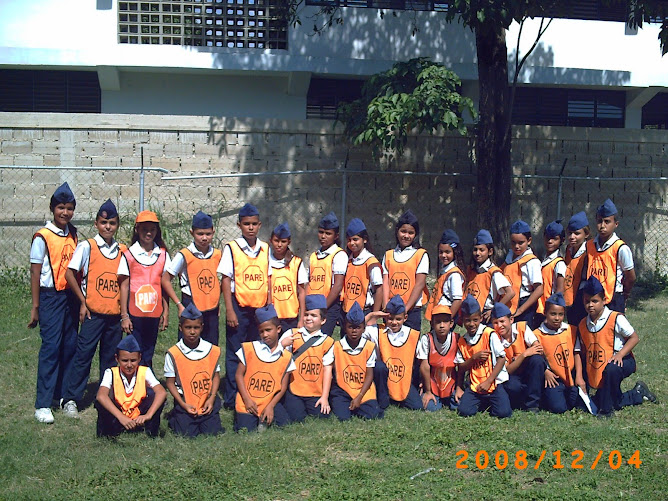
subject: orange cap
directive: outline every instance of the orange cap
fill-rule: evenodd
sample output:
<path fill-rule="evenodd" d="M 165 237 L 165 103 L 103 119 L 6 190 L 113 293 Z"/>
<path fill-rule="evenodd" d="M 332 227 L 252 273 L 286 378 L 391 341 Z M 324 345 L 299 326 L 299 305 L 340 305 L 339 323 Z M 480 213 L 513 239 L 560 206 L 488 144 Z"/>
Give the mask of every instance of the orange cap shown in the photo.
<path fill-rule="evenodd" d="M 446 305 L 442 304 L 437 304 L 439 305 L 434 306 L 431 312 L 433 318 L 434 315 L 441 314 L 445 314 L 452 315 L 452 313 L 450 307 Z"/>
<path fill-rule="evenodd" d="M 138 214 L 136 218 L 135 223 L 150 222 L 159 223 L 159 220 L 156 214 L 152 211 L 144 210 L 146 211 L 142 211 Z"/>

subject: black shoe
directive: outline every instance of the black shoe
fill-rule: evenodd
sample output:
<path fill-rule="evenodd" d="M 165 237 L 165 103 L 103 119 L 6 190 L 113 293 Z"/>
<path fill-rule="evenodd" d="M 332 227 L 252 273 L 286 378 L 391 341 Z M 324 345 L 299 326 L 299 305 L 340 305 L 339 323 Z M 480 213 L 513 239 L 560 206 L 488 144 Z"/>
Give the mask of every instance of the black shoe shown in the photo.
<path fill-rule="evenodd" d="M 642 396 L 643 400 L 649 401 L 653 403 L 657 403 L 657 398 L 655 394 L 651 392 L 647 386 L 643 381 L 639 380 L 632 390 L 638 392 Z"/>
<path fill-rule="evenodd" d="M 605 420 L 610 419 L 614 416 L 614 411 L 611 411 L 607 413 L 600 413 L 600 412 L 595 416 L 599 419 Z"/>

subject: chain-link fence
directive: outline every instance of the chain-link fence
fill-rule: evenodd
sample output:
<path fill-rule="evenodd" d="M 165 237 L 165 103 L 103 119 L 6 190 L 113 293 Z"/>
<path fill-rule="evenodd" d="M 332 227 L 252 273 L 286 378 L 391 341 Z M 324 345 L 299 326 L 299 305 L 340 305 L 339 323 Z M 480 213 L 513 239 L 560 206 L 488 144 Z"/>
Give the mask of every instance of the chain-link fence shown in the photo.
<path fill-rule="evenodd" d="M 443 228 L 455 228 L 464 243 L 471 242 L 475 232 L 475 174 L 470 172 L 448 173 L 328 169 L 273 172 L 177 175 L 158 169 L 119 168 L 0 167 L 3 212 L 0 221 L 0 268 L 26 267 L 31 236 L 49 217 L 49 197 L 58 184 L 68 180 L 78 199 L 74 222 L 83 238 L 94 235 L 93 221 L 99 205 L 109 197 L 118 205 L 122 220 L 119 240 L 129 242 L 134 217 L 144 200 L 145 206 L 160 214 L 165 240 L 173 253 L 191 240 L 188 231 L 192 215 L 200 209 L 213 215 L 216 227 L 216 246 L 238 236 L 237 211 L 248 200 L 259 207 L 263 224 L 260 236 L 266 240 L 275 224 L 288 221 L 292 230 L 292 250 L 303 257 L 317 248 L 317 223 L 324 214 L 333 210 L 340 219 L 342 230 L 351 218 L 360 217 L 366 222 L 376 256 L 395 245 L 393 227 L 397 217 L 408 207 L 415 212 L 421 223 L 421 243 L 436 260 L 435 248 Z M 619 235 L 631 245 L 639 272 L 668 271 L 663 256 L 668 248 L 668 177 L 607 178 L 551 175 L 515 175 L 513 181 L 511 218 L 521 218 L 533 225 L 535 253 L 542 253 L 542 230 L 548 222 L 560 216 L 567 220 L 575 212 L 586 210 L 593 228 L 596 207 L 606 198 L 612 198 L 620 210 Z M 503 258 L 501 249 L 496 258 Z"/>

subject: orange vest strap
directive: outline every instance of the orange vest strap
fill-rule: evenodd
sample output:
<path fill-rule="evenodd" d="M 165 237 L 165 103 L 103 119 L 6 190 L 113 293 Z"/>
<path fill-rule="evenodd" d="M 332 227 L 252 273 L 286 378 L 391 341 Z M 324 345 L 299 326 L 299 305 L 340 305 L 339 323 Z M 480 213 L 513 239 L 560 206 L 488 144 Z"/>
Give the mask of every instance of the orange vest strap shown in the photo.
<path fill-rule="evenodd" d="M 130 291 L 129 300 L 129 313 L 134 316 L 140 317 L 159 318 L 163 311 L 162 300 L 162 292 L 161 279 L 166 259 L 166 250 L 162 248 L 158 258 L 154 264 L 147 266 L 140 264 L 135 258 L 130 249 L 127 249 L 123 254 L 126 258 L 130 275 L 129 280 Z"/>
<path fill-rule="evenodd" d="M 246 369 L 244 376 L 244 385 L 252 399 L 258 407 L 258 413 L 261 414 L 277 393 L 282 390 L 281 384 L 283 376 L 288 368 L 291 360 L 289 351 L 283 351 L 280 357 L 276 360 L 272 362 L 264 362 L 258 357 L 252 342 L 246 342 L 242 344 L 245 361 Z M 235 403 L 235 408 L 237 412 L 244 413 L 248 413 L 240 393 L 237 392 Z"/>
<path fill-rule="evenodd" d="M 78 242 L 76 230 L 72 225 L 68 225 L 69 231 L 68 236 L 60 236 L 47 228 L 43 228 L 34 234 L 33 238 L 42 238 L 45 242 L 46 251 L 51 270 L 54 286 L 57 291 L 61 291 L 69 288 L 65 276 L 68 266 Z"/>
<path fill-rule="evenodd" d="M 122 253 L 126 251 L 127 247 L 123 244 L 119 244 L 119 250 L 116 257 L 112 259 L 105 257 L 102 253 L 95 239 L 87 239 L 90 246 L 90 255 L 86 279 L 86 304 L 89 310 L 99 314 L 112 315 L 120 315 L 120 290 L 117 277 L 117 272 Z"/>
<path fill-rule="evenodd" d="M 119 407 L 122 413 L 127 417 L 131 419 L 135 419 L 142 414 L 139 409 L 140 404 L 147 394 L 146 389 L 146 375 L 147 367 L 140 365 L 137 369 L 135 384 L 132 393 L 128 394 L 125 391 L 125 387 L 121 377 L 119 367 L 115 367 L 111 368 L 112 372 L 112 390 L 115 402 Z"/>
<path fill-rule="evenodd" d="M 454 361 L 458 348 L 458 335 L 453 331 L 451 334 L 451 342 L 449 350 L 445 355 L 441 355 L 436 349 L 434 339 L 434 335 L 432 332 L 428 333 L 429 345 L 429 354 L 428 359 L 430 367 L 431 390 L 433 394 L 443 398 L 449 397 L 452 393 L 455 383 L 455 366 Z"/>
<path fill-rule="evenodd" d="M 198 309 L 203 312 L 212 310 L 218 307 L 220 298 L 221 289 L 219 280 L 217 274 L 217 269 L 222 257 L 222 252 L 218 249 L 214 249 L 212 255 L 208 258 L 197 258 L 189 249 L 185 248 L 180 251 L 183 256 L 186 263 L 186 272 L 193 302 Z"/>
<path fill-rule="evenodd" d="M 618 313 L 612 310 L 605 324 L 598 332 L 590 332 L 587 326 L 587 316 L 579 323 L 579 333 L 584 345 L 583 347 L 586 351 L 586 368 L 589 385 L 595 388 L 599 388 L 603 374 L 608 362 L 614 353 L 614 331 Z"/>
<path fill-rule="evenodd" d="M 199 360 L 192 360 L 186 357 L 175 344 L 167 351 L 171 356 L 174 363 L 176 378 L 183 393 L 183 397 L 187 404 L 192 405 L 200 411 L 211 394 L 213 379 L 220 355 L 220 347 L 212 345 L 208 354 L 203 358 Z"/>
<path fill-rule="evenodd" d="M 593 240 L 588 241 L 586 245 L 587 253 L 587 278 L 593 275 L 597 277 L 603 286 L 605 294 L 605 304 L 610 303 L 614 294 L 617 281 L 617 270 L 618 256 L 619 248 L 625 243 L 619 238 L 609 247 L 606 250 L 598 251 Z"/>
<path fill-rule="evenodd" d="M 485 304 L 490 294 L 493 275 L 497 272 L 503 272 L 500 268 L 494 265 L 492 265 L 489 270 L 483 273 L 477 273 L 474 267 L 469 267 L 467 274 L 467 282 L 465 288 L 465 295 L 470 294 L 477 300 L 480 306 L 481 310 L 484 310 Z M 495 300 L 498 298 L 492 298 Z"/>
<path fill-rule="evenodd" d="M 305 344 L 303 334 L 299 334 L 293 342 L 293 352 L 298 357 L 293 356 L 296 366 L 296 370 L 291 373 L 290 391 L 295 395 L 305 397 L 321 396 L 323 387 L 323 370 L 324 366 L 322 360 L 325 354 L 332 348 L 334 341 L 331 337 L 327 336 L 320 344 L 311 346 L 303 352 L 299 352 L 300 348 Z"/>
<path fill-rule="evenodd" d="M 567 250 L 565 261 L 567 266 L 564 281 L 564 297 L 567 307 L 573 305 L 574 300 L 580 285 L 583 267 L 586 261 L 587 253 L 585 252 L 576 258 L 572 258 Z"/>
<path fill-rule="evenodd" d="M 463 336 L 459 338 L 459 349 L 465 361 L 469 359 L 478 352 L 484 350 L 491 350 L 490 336 L 494 332 L 490 327 L 485 327 L 479 339 L 475 345 L 469 345 Z M 469 373 L 472 391 L 478 392 L 478 386 L 488 378 L 492 374 L 494 367 L 491 355 L 486 360 L 482 360 L 470 366 Z M 490 386 L 488 393 L 492 393 L 496 388 L 496 380 Z"/>
<path fill-rule="evenodd" d="M 572 371 L 574 367 L 574 347 L 578 329 L 574 326 L 569 326 L 569 328 L 558 334 L 553 335 L 545 334 L 539 329 L 534 331 L 539 341 L 543 347 L 543 351 L 551 370 L 563 381 L 565 385 L 570 387 L 574 385 L 574 380 L 572 375 Z"/>
<path fill-rule="evenodd" d="M 246 307 L 259 308 L 266 305 L 268 297 L 268 281 L 269 265 L 268 244 L 264 242 L 260 242 L 260 251 L 256 257 L 250 257 L 244 252 L 236 241 L 228 243 L 232 253 L 234 269 L 235 290 L 234 295 L 241 307 Z"/>
<path fill-rule="evenodd" d="M 437 280 L 430 295 L 425 312 L 425 319 L 431 322 L 433 308 L 438 305 L 442 297 L 444 296 L 443 291 L 443 286 L 445 282 L 453 273 L 457 273 L 461 275 L 463 280 L 465 279 L 464 275 L 460 269 L 455 266 L 455 267 L 442 274 Z M 448 299 L 452 304 L 452 298 L 447 298 Z"/>
<path fill-rule="evenodd" d="M 420 336 L 420 332 L 411 328 L 405 342 L 400 346 L 394 346 L 389 340 L 387 332 L 383 330 L 379 332 L 379 347 L 381 358 L 386 365 L 389 371 L 388 380 L 388 389 L 390 397 L 394 400 L 399 402 L 406 399 L 410 390 L 411 383 L 416 350 Z"/>
<path fill-rule="evenodd" d="M 565 260 L 559 256 L 558 256 L 542 267 L 541 272 L 543 283 L 543 295 L 538 299 L 536 313 L 542 314 L 545 310 L 546 300 L 553 294 L 554 288 L 554 271 L 558 263 Z"/>
<path fill-rule="evenodd" d="M 293 256 L 288 265 L 281 268 L 272 268 L 272 300 L 279 318 L 286 319 L 294 318 L 299 315 L 298 278 L 298 274 L 299 268 L 302 262 L 301 257 Z"/>
<path fill-rule="evenodd" d="M 335 376 L 337 385 L 341 388 L 352 398 L 357 397 L 364 384 L 366 375 L 367 368 L 366 363 L 376 347 L 373 343 L 366 340 L 359 340 L 365 344 L 359 354 L 352 355 L 345 351 L 339 340 L 334 344 L 335 368 Z M 375 384 L 372 382 L 371 386 L 362 398 L 362 403 L 376 399 L 376 393 Z"/>
<path fill-rule="evenodd" d="M 422 248 L 416 250 L 412 257 L 406 261 L 401 263 L 397 262 L 394 257 L 394 248 L 385 252 L 385 266 L 388 271 L 389 295 L 390 298 L 396 295 L 400 295 L 405 303 L 407 303 L 415 286 L 416 275 L 418 266 L 427 251 Z"/>
<path fill-rule="evenodd" d="M 372 256 L 365 263 L 358 265 L 354 265 L 351 258 L 349 261 L 344 281 L 342 296 L 343 296 L 343 311 L 347 313 L 356 301 L 363 310 L 366 306 L 367 293 L 370 285 L 370 276 L 373 269 L 380 266 L 378 260 Z"/>
<path fill-rule="evenodd" d="M 309 281 L 307 294 L 321 294 L 327 297 L 332 287 L 334 278 L 332 269 L 334 257 L 341 252 L 346 252 L 339 247 L 338 249 L 319 259 L 316 252 L 312 253 L 309 260 Z"/>
<path fill-rule="evenodd" d="M 509 281 L 512 287 L 515 292 L 515 296 L 511 300 L 509 307 L 512 312 L 516 311 L 519 305 L 521 286 L 522 285 L 521 280 L 522 277 L 520 268 L 533 259 L 538 259 L 534 254 L 529 254 L 509 264 L 504 262 L 501 267 L 501 269 L 506 277 Z"/>

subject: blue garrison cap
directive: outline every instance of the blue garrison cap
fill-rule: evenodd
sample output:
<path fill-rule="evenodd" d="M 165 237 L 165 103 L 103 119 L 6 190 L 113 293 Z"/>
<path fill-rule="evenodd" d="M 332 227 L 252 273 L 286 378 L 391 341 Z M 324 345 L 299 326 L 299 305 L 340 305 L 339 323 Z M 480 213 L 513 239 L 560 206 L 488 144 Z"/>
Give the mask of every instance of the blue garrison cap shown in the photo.
<path fill-rule="evenodd" d="M 241 218 L 246 217 L 259 216 L 259 212 L 257 208 L 253 205 L 249 203 L 247 203 L 240 209 L 238 217 Z"/>
<path fill-rule="evenodd" d="M 50 203 L 52 206 L 63 203 L 76 203 L 75 197 L 69 186 L 70 185 L 66 182 L 57 188 L 51 196 Z"/>
<path fill-rule="evenodd" d="M 543 234 L 549 238 L 553 238 L 559 236 L 563 239 L 565 238 L 565 231 L 563 226 L 561 223 L 561 218 L 549 223 L 546 227 Z"/>
<path fill-rule="evenodd" d="M 474 239 L 474 245 L 482 245 L 493 244 L 493 240 L 491 235 L 489 231 L 485 229 L 480 229 Z"/>
<path fill-rule="evenodd" d="M 197 319 L 202 318 L 203 314 L 193 303 L 189 303 L 185 308 L 183 312 L 181 313 L 180 318 L 184 319 L 193 320 Z"/>
<path fill-rule="evenodd" d="M 518 220 L 513 223 L 510 228 L 510 233 L 513 234 L 521 234 L 529 232 L 531 232 L 529 225 L 525 222 L 521 220 Z"/>
<path fill-rule="evenodd" d="M 463 315 L 471 315 L 481 311 L 480 309 L 480 305 L 476 299 L 472 295 L 468 294 L 462 302 L 460 309 Z"/>
<path fill-rule="evenodd" d="M 327 309 L 326 297 L 321 294 L 311 294 L 306 296 L 305 301 L 305 310 L 308 311 L 319 309 Z"/>
<path fill-rule="evenodd" d="M 409 209 L 400 216 L 397 222 L 398 228 L 404 224 L 408 224 L 412 226 L 418 230 L 419 226 L 418 219 L 413 212 Z"/>
<path fill-rule="evenodd" d="M 274 228 L 273 232 L 274 236 L 275 236 L 280 239 L 287 239 L 291 238 L 291 234 L 289 226 L 287 222 L 285 223 L 281 223 Z"/>
<path fill-rule="evenodd" d="M 385 308 L 385 311 L 390 314 L 394 315 L 406 312 L 406 308 L 403 299 L 398 295 L 394 295 L 388 302 Z"/>
<path fill-rule="evenodd" d="M 439 244 L 445 244 L 449 245 L 453 248 L 460 244 L 460 240 L 457 234 L 454 230 L 450 229 L 446 229 L 443 233 L 440 239 Z"/>
<path fill-rule="evenodd" d="M 507 305 L 498 301 L 494 305 L 491 311 L 491 318 L 493 319 L 500 318 L 506 316 L 511 316 L 511 312 Z"/>
<path fill-rule="evenodd" d="M 206 229 L 213 228 L 213 221 L 211 216 L 207 214 L 200 210 L 193 216 L 191 228 L 196 229 Z"/>
<path fill-rule="evenodd" d="M 255 315 L 258 325 L 278 317 L 277 313 L 273 304 L 269 304 L 265 306 L 257 309 L 256 308 Z"/>
<path fill-rule="evenodd" d="M 553 294 L 546 300 L 546 303 L 550 303 L 559 306 L 566 307 L 566 303 L 563 294 L 564 293 L 558 292 Z"/>
<path fill-rule="evenodd" d="M 133 353 L 137 352 L 141 352 L 140 346 L 137 340 L 134 335 L 130 334 L 122 339 L 118 344 L 116 348 L 117 351 L 121 350 Z"/>
<path fill-rule="evenodd" d="M 364 324 L 365 318 L 364 314 L 362 309 L 357 302 L 354 302 L 350 309 L 346 315 L 346 321 L 351 325 L 356 326 Z"/>
<path fill-rule="evenodd" d="M 328 229 L 338 230 L 340 226 L 337 218 L 334 212 L 330 212 L 322 218 L 318 226 L 319 228 Z"/>
<path fill-rule="evenodd" d="M 350 237 L 358 235 L 362 232 L 368 230 L 362 220 L 358 218 L 355 218 L 350 221 L 346 230 L 346 237 Z"/>
<path fill-rule="evenodd" d="M 583 289 L 583 293 L 587 294 L 591 296 L 604 293 L 604 289 L 600 281 L 596 277 L 592 275 L 585 281 Z"/>
<path fill-rule="evenodd" d="M 612 216 L 618 213 L 617 209 L 615 205 L 610 198 L 607 198 L 602 205 L 597 208 L 596 215 L 602 217 L 607 217 Z"/>
<path fill-rule="evenodd" d="M 100 207 L 97 213 L 97 218 L 112 219 L 118 216 L 117 208 L 111 200 L 112 199 L 107 199 Z"/>
<path fill-rule="evenodd" d="M 589 226 L 589 222 L 585 212 L 581 211 L 571 217 L 568 223 L 567 227 L 569 231 L 575 231 L 584 228 L 585 226 Z"/>

